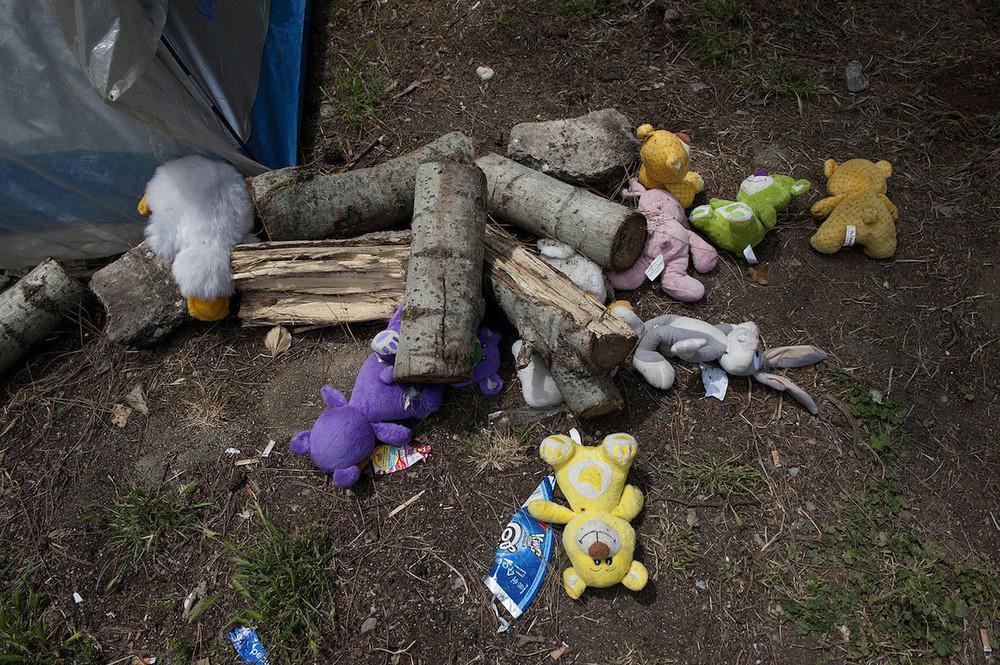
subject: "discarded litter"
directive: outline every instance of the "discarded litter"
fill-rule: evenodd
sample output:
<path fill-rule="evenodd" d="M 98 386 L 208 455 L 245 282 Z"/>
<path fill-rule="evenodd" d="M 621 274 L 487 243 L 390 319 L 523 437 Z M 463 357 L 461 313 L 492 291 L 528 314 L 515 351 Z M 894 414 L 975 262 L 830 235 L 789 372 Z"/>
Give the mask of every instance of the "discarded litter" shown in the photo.
<path fill-rule="evenodd" d="M 699 363 L 702 381 L 705 388 L 705 397 L 713 397 L 720 401 L 724 401 L 728 387 L 728 376 L 725 370 L 703 363 Z"/>
<path fill-rule="evenodd" d="M 252 665 L 270 665 L 264 646 L 259 637 L 255 629 L 246 627 L 240 627 L 229 632 L 227 636 L 232 643 L 237 653 L 244 663 L 248 663 Z"/>
<path fill-rule="evenodd" d="M 404 470 L 413 465 L 429 457 L 432 447 L 428 445 L 398 447 L 385 444 L 376 447 L 371 459 L 373 470 L 376 475 L 384 475 Z"/>
<path fill-rule="evenodd" d="M 75 593 L 71 594 L 75 604 L 81 604 L 83 600 L 82 596 L 77 592 L 73 592 Z"/>
<path fill-rule="evenodd" d="M 502 532 L 491 571 L 483 580 L 484 584 L 514 619 L 518 618 L 530 606 L 542 585 L 553 553 L 555 539 L 551 529 L 538 521 L 529 514 L 527 507 L 532 500 L 552 500 L 555 477 L 550 475 L 544 478 L 536 489 L 521 506 Z M 497 613 L 501 622 L 499 633 L 504 631 L 506 621 Z"/>
<path fill-rule="evenodd" d="M 270 439 L 266 447 L 259 457 L 264 458 L 269 457 L 275 446 L 277 442 L 273 439 Z"/>

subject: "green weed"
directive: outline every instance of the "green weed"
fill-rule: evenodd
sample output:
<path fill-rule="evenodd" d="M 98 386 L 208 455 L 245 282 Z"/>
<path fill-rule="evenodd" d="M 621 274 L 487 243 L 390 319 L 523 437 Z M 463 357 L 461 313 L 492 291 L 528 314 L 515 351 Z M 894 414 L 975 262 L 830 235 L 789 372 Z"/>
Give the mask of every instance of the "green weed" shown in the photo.
<path fill-rule="evenodd" d="M 742 0 L 699 0 L 692 6 L 692 13 L 704 21 L 734 28 L 746 28 L 749 24 L 748 3 Z"/>
<path fill-rule="evenodd" d="M 564 18 L 577 21 L 585 21 L 603 17 L 613 12 L 628 9 L 631 4 L 630 0 L 554 0 L 553 7 L 555 13 Z"/>
<path fill-rule="evenodd" d="M 333 77 L 334 85 L 334 96 L 329 100 L 342 120 L 353 128 L 359 129 L 376 116 L 376 106 L 382 95 L 388 88 L 391 81 L 381 64 L 370 59 L 371 55 L 375 48 L 374 44 L 369 44 L 359 49 L 336 70 Z"/>
<path fill-rule="evenodd" d="M 495 30 L 509 35 L 516 32 L 518 25 L 518 19 L 516 14 L 510 6 L 505 4 L 496 7 L 491 17 L 491 22 Z"/>
<path fill-rule="evenodd" d="M 679 489 L 690 496 L 698 493 L 710 496 L 719 496 L 728 503 L 731 498 L 741 496 L 757 499 L 756 490 L 762 482 L 762 477 L 758 469 L 735 462 L 741 455 L 736 454 L 721 461 L 703 450 L 694 461 L 679 460 L 676 466 L 668 471 L 676 480 Z"/>
<path fill-rule="evenodd" d="M 232 584 L 247 604 L 247 609 L 233 619 L 231 624 L 258 625 L 269 649 L 289 662 L 296 662 L 306 647 L 314 656 L 318 652 L 321 639 L 335 632 L 335 576 L 336 548 L 328 536 L 308 532 L 298 535 L 290 535 L 279 529 L 258 509 L 265 528 L 256 545 L 245 552 L 230 543 L 235 571 Z"/>
<path fill-rule="evenodd" d="M 120 583 L 126 575 L 131 575 L 147 565 L 158 566 L 177 545 L 204 535 L 214 536 L 203 524 L 203 512 L 214 504 L 196 498 L 197 484 L 192 481 L 174 490 L 161 483 L 157 486 L 133 484 L 123 487 L 115 485 L 116 496 L 112 503 L 88 516 L 107 537 L 100 553 L 115 563 L 117 569 L 105 589 L 110 589 Z"/>
<path fill-rule="evenodd" d="M 745 86 L 760 94 L 771 94 L 793 96 L 806 96 L 816 94 L 818 89 L 814 81 L 814 76 L 809 66 L 795 59 L 784 57 L 779 57 L 775 59 L 756 61 L 743 73 L 743 82 Z"/>
<path fill-rule="evenodd" d="M 699 544 L 700 540 L 696 531 L 693 527 L 687 526 L 682 528 L 665 517 L 661 517 L 658 521 L 656 535 L 650 539 L 654 546 L 656 557 L 659 561 L 666 561 L 665 571 L 670 577 L 685 578 L 693 573 L 699 559 Z"/>
<path fill-rule="evenodd" d="M 891 462 L 898 458 L 905 439 L 902 429 L 905 412 L 897 395 L 883 395 L 878 391 L 867 388 L 851 376 L 833 369 L 834 375 L 841 387 L 838 396 L 849 409 L 854 418 L 869 432 L 869 445 L 883 461 Z"/>
<path fill-rule="evenodd" d="M 44 617 L 46 596 L 32 588 L 26 578 L 22 577 L 0 591 L 0 662 L 45 665 L 56 663 L 67 663 L 82 664 L 99 662 L 89 638 L 80 631 L 61 631 L 50 626 Z"/>

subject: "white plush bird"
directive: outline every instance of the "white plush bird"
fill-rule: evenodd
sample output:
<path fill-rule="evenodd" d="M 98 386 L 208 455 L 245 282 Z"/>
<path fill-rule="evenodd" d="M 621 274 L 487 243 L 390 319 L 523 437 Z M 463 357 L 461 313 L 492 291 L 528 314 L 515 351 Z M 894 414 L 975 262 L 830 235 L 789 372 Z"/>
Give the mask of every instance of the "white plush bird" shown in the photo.
<path fill-rule="evenodd" d="M 223 319 L 229 313 L 229 298 L 235 293 L 229 260 L 231 248 L 238 243 L 256 240 L 250 233 L 254 217 L 253 208 L 242 175 L 228 163 L 199 156 L 189 156 L 165 163 L 157 169 L 138 205 L 139 213 L 151 216 L 145 231 L 147 243 L 154 252 L 172 264 L 172 273 L 182 295 L 186 298 L 189 312 L 200 320 L 213 321 Z"/>
<path fill-rule="evenodd" d="M 552 267 L 565 275 L 580 289 L 593 295 L 602 305 L 606 301 L 607 293 L 603 272 L 598 265 L 575 250 L 569 245 L 560 241 L 545 238 L 538 240 L 537 245 L 541 259 Z"/>

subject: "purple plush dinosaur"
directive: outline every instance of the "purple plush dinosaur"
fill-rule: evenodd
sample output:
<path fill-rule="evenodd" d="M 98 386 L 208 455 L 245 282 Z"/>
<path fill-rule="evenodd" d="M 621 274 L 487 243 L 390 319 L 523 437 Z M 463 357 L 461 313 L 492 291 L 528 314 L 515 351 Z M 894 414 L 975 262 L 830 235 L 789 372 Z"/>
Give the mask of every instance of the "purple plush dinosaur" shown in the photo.
<path fill-rule="evenodd" d="M 413 436 L 410 429 L 393 421 L 424 418 L 440 409 L 443 399 L 444 385 L 393 384 L 393 372 L 403 309 L 401 304 L 390 320 L 387 327 L 372 340 L 372 352 L 359 371 L 349 400 L 339 391 L 328 385 L 320 390 L 325 407 L 311 430 L 299 432 L 291 438 L 291 451 L 296 454 L 308 453 L 318 468 L 332 475 L 333 481 L 339 487 L 351 487 L 360 479 L 361 467 L 371 456 L 379 442 L 401 447 L 408 444 Z M 499 335 L 484 327 L 480 329 L 478 335 L 483 357 L 476 365 L 472 380 L 453 386 L 461 387 L 478 383 L 483 394 L 494 395 L 500 392 L 503 384 L 497 373 L 500 364 Z"/>

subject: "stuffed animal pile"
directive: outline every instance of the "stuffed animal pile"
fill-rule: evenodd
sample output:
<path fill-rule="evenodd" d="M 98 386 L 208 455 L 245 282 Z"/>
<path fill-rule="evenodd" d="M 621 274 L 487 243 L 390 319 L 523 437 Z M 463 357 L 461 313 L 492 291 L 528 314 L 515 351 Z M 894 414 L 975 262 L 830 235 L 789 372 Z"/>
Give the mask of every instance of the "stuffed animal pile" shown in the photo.
<path fill-rule="evenodd" d="M 842 248 L 857 244 L 863 247 L 865 254 L 873 258 L 889 258 L 895 253 L 897 243 L 895 222 L 898 218 L 897 208 L 886 196 L 887 187 L 886 180 L 892 173 L 892 165 L 885 160 L 875 163 L 862 159 L 852 159 L 840 164 L 831 159 L 825 162 L 824 171 L 827 178 L 827 189 L 830 195 L 814 204 L 810 212 L 818 219 L 825 219 L 810 240 L 812 247 L 818 251 L 827 254 L 835 253 Z"/>
<path fill-rule="evenodd" d="M 636 439 L 627 433 L 607 435 L 600 446 L 582 446 L 565 434 L 549 436 L 540 445 L 540 457 L 554 468 L 557 484 L 569 503 L 569 507 L 546 500 L 535 500 L 528 504 L 529 513 L 540 521 L 556 524 L 564 524 L 563 545 L 572 565 L 562 573 L 565 592 L 573 599 L 579 598 L 587 587 L 604 588 L 620 584 L 634 591 L 642 590 L 648 582 L 648 572 L 643 564 L 634 560 L 635 532 L 630 523 L 643 509 L 643 494 L 637 487 L 625 483 L 629 469 L 638 451 Z"/>

